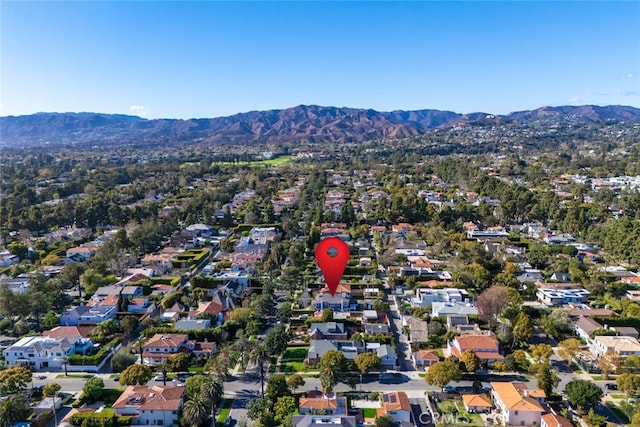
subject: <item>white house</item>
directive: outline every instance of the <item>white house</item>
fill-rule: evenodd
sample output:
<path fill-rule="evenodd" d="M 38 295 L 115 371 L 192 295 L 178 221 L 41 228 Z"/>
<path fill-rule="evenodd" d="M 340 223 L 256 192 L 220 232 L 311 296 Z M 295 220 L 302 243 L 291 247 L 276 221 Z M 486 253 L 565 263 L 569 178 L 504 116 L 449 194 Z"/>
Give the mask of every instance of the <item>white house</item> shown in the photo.
<path fill-rule="evenodd" d="M 612 351 L 623 358 L 625 358 L 631 355 L 635 355 L 640 356 L 640 343 L 637 338 L 626 336 L 595 336 L 589 343 L 589 347 L 594 356 L 598 358 L 604 356 L 608 351 Z"/>
<path fill-rule="evenodd" d="M 571 303 L 580 303 L 587 302 L 590 292 L 583 288 L 575 289 L 555 289 L 541 288 L 537 290 L 537 299 L 548 306 L 559 306 Z"/>
<path fill-rule="evenodd" d="M 117 310 L 117 306 L 93 306 L 81 305 L 68 310 L 61 315 L 60 322 L 62 326 L 76 326 L 82 323 L 89 324 L 98 324 L 104 321 L 115 317 Z"/>
<path fill-rule="evenodd" d="M 395 349 L 391 345 L 384 344 L 377 348 L 376 352 L 381 361 L 381 367 L 389 369 L 395 369 L 397 362 L 397 358 Z"/>
<path fill-rule="evenodd" d="M 179 426 L 179 414 L 183 404 L 185 387 L 139 386 L 128 386 L 122 394 L 112 406 L 118 416 L 130 416 L 133 425 L 146 425 Z"/>
<path fill-rule="evenodd" d="M 382 402 L 381 408 L 377 409 L 377 416 L 381 417 L 385 415 L 389 415 L 393 419 L 395 423 L 399 423 L 402 425 L 405 423 L 412 423 L 411 418 L 411 405 L 407 396 L 406 393 L 394 391 L 395 392 L 388 392 L 383 394 L 381 398 Z"/>
<path fill-rule="evenodd" d="M 28 366 L 34 370 L 54 370 L 62 368 L 67 357 L 73 354 L 89 354 L 93 345 L 90 339 L 74 338 L 67 337 L 59 338 L 53 338 L 42 336 L 31 336 L 23 338 L 7 348 L 3 352 L 4 358 L 9 366 L 22 365 Z"/>
<path fill-rule="evenodd" d="M 424 307 L 429 306 L 436 302 L 465 302 L 468 298 L 467 290 L 454 288 L 437 289 L 425 288 L 417 288 L 415 292 L 415 297 L 411 298 L 411 304 L 415 307 Z"/>
<path fill-rule="evenodd" d="M 503 425 L 524 426 L 539 426 L 541 421 L 541 415 L 546 412 L 541 404 L 544 400 L 545 396 L 543 390 L 529 390 L 525 384 L 516 382 L 491 382 L 493 399 L 497 409 L 499 409 L 498 417 L 501 419 Z"/>

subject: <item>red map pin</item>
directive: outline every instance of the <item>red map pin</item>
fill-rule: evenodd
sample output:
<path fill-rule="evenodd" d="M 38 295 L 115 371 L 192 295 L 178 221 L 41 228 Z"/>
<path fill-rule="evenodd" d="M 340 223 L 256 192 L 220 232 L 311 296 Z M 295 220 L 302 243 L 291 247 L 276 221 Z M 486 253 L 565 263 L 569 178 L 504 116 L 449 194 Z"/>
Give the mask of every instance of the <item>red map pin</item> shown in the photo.
<path fill-rule="evenodd" d="M 349 259 L 350 257 L 350 250 L 347 244 L 339 237 L 329 237 L 319 242 L 315 252 L 316 260 L 323 274 L 328 287 L 332 296 L 334 296 Z"/>

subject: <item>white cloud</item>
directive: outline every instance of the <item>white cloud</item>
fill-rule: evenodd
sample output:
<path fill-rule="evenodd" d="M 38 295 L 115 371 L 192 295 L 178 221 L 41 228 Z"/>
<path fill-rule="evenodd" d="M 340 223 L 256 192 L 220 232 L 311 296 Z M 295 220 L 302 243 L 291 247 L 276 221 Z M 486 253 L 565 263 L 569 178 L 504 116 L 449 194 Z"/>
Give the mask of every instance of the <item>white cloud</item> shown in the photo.
<path fill-rule="evenodd" d="M 628 73 L 621 75 L 621 78 L 626 79 L 633 79 L 637 77 L 638 76 L 634 73 Z"/>
<path fill-rule="evenodd" d="M 147 117 L 149 114 L 149 109 L 146 107 L 139 105 L 131 105 L 130 107 L 129 105 L 129 110 L 131 113 L 141 117 Z"/>

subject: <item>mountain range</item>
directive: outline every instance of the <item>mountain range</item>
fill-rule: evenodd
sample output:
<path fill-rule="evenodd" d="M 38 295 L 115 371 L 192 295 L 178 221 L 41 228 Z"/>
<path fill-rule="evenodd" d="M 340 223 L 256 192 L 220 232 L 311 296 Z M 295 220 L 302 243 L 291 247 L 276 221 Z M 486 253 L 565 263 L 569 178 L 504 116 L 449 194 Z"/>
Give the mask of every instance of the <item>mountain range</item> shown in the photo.
<path fill-rule="evenodd" d="M 421 135 L 435 129 L 467 123 L 479 123 L 484 122 L 493 124 L 524 123 L 540 120 L 567 120 L 582 122 L 618 121 L 629 122 L 640 122 L 640 108 L 625 106 L 569 106 L 547 107 L 501 115 L 482 113 L 461 114 L 449 111 L 429 110 L 380 112 L 370 109 L 341 108 L 310 105 L 300 105 L 289 109 L 247 112 L 226 117 L 195 119 L 146 119 L 135 116 L 93 113 L 39 113 L 31 115 L 0 117 L 0 147 L 25 147 L 42 145 L 135 144 L 166 142 L 247 143 L 262 142 L 277 143 L 300 142 L 320 143 L 325 142 L 356 142 L 384 138 L 403 138 Z"/>

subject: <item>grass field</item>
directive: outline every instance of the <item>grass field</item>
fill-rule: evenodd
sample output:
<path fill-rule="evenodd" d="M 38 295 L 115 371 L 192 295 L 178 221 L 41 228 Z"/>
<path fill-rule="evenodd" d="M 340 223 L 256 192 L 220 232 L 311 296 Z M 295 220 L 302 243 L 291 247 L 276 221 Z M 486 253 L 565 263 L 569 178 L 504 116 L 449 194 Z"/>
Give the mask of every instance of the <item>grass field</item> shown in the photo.
<path fill-rule="evenodd" d="M 285 362 L 281 363 L 280 368 L 281 372 L 286 373 L 292 373 L 303 372 L 305 371 L 305 367 L 303 362 L 299 361 L 292 361 L 288 362 Z"/>
<path fill-rule="evenodd" d="M 234 399 L 225 399 L 222 408 L 218 417 L 216 421 L 216 426 L 218 427 L 223 426 L 224 423 L 228 416 L 229 416 L 232 405 L 233 405 Z"/>
<path fill-rule="evenodd" d="M 308 347 L 288 347 L 284 352 L 282 358 L 285 360 L 298 360 L 303 361 L 306 356 L 308 352 Z"/>
<path fill-rule="evenodd" d="M 377 412 L 376 408 L 362 408 L 364 418 L 377 418 Z"/>
<path fill-rule="evenodd" d="M 94 377 L 94 375 L 90 374 L 70 374 L 66 375 L 64 374 L 60 374 L 56 376 L 57 379 L 72 378 L 88 379 Z"/>

